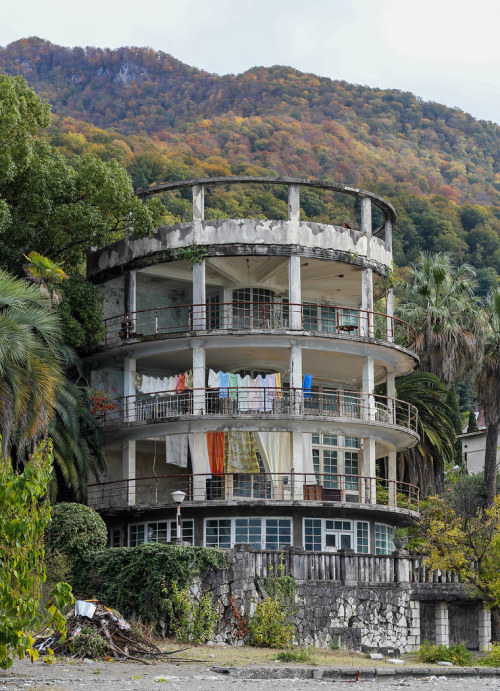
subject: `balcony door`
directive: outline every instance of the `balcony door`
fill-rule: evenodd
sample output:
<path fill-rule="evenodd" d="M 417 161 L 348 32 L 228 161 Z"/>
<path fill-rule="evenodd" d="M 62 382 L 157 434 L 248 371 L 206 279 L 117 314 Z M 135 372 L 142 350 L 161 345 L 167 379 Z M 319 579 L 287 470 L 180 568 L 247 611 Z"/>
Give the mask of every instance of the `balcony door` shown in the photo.
<path fill-rule="evenodd" d="M 233 291 L 233 329 L 240 329 L 265 328 L 273 328 L 274 324 L 273 302 L 275 295 L 273 291 L 259 288 L 246 288 Z"/>

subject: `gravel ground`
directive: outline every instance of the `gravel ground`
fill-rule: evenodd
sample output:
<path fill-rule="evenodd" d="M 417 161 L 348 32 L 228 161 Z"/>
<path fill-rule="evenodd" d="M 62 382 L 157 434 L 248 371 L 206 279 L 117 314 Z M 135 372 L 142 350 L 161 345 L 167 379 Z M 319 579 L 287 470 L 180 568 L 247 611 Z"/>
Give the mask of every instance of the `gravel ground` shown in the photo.
<path fill-rule="evenodd" d="M 11 691 L 31 688 L 37 691 L 77 691 L 82 688 L 94 691 L 104 691 L 120 689 L 138 689 L 142 691 L 155 691 L 163 687 L 180 691 L 194 691 L 199 689 L 209 691 L 238 690 L 242 688 L 253 689 L 298 691 L 303 688 L 313 691 L 333 686 L 342 688 L 349 679 L 355 680 L 355 670 L 346 670 L 345 680 L 337 679 L 320 680 L 291 678 L 287 679 L 246 679 L 216 673 L 208 665 L 163 663 L 148 666 L 138 663 L 121 662 L 115 663 L 73 663 L 59 662 L 49 665 L 39 661 L 32 665 L 27 661 L 17 661 L 11 669 L 0 673 L 0 691 Z M 425 678 L 420 679 L 393 677 L 360 680 L 359 685 L 363 688 L 381 691 L 393 691 L 398 688 L 419 689 L 439 689 L 443 691 L 480 691 L 484 689 L 500 691 L 500 677 L 481 678 L 477 676 L 447 677 L 444 668 Z M 404 672 L 398 668 L 398 674 Z"/>

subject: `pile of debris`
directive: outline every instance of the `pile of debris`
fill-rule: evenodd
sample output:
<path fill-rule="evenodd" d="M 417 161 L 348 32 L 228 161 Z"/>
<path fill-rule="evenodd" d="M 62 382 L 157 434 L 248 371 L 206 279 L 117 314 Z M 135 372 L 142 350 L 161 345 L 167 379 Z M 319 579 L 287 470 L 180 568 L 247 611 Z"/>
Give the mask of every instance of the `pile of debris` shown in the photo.
<path fill-rule="evenodd" d="M 56 633 L 36 639 L 35 647 L 40 654 L 45 654 L 49 648 L 56 654 L 81 658 L 91 658 L 102 657 L 109 660 L 118 660 L 123 659 L 139 661 L 148 664 L 148 660 L 158 660 L 182 651 L 187 648 L 170 652 L 162 652 L 147 636 L 131 629 L 131 625 L 116 612 L 96 600 L 76 600 L 74 609 L 67 616 L 67 634 L 65 640 L 61 640 L 60 634 Z"/>

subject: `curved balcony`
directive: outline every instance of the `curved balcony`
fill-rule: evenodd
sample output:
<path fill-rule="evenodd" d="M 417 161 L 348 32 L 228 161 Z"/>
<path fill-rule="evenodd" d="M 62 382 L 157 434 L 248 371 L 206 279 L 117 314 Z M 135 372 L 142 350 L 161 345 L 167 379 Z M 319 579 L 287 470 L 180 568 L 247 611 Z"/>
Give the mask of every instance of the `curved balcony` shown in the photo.
<path fill-rule="evenodd" d="M 291 331 L 302 331 L 337 338 L 359 339 L 370 338 L 396 344 L 413 351 L 417 332 L 411 325 L 398 318 L 381 313 L 342 306 L 310 303 L 295 304 L 279 302 L 230 302 L 232 303 L 187 304 L 154 308 L 113 316 L 104 320 L 106 346 L 114 346 L 142 339 L 173 338 L 199 332 L 209 333 L 240 332 L 260 332 L 287 333 Z"/>
<path fill-rule="evenodd" d="M 168 475 L 139 478 L 88 485 L 88 502 L 90 507 L 101 511 L 128 506 L 136 506 L 152 508 L 171 507 L 175 506 L 170 494 L 176 489 L 186 492 L 185 506 L 188 502 L 198 503 L 202 502 L 212 506 L 219 502 L 293 502 L 297 501 L 371 505 L 414 511 L 419 511 L 419 487 L 399 481 L 366 476 L 310 473 L 251 473 L 247 474 L 223 473 L 218 475 L 198 474 Z"/>
<path fill-rule="evenodd" d="M 112 409 L 100 416 L 104 428 L 131 427 L 160 423 L 176 422 L 180 420 L 230 418 L 235 420 L 235 426 L 258 417 L 260 421 L 265 419 L 322 420 L 343 423 L 368 424 L 401 428 L 405 432 L 417 436 L 418 412 L 415 406 L 396 399 L 341 390 L 324 390 L 320 392 L 294 388 L 241 388 L 229 387 L 224 389 L 197 389 L 180 392 L 168 391 L 128 396 L 114 402 Z"/>

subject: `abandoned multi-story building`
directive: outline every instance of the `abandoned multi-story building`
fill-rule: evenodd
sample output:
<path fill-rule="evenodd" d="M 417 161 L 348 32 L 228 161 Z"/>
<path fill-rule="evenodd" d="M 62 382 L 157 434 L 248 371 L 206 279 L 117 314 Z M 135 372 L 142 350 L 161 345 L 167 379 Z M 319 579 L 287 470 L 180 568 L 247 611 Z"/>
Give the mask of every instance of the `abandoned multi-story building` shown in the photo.
<path fill-rule="evenodd" d="M 103 289 L 106 339 L 91 359 L 93 385 L 111 399 L 101 409 L 108 468 L 106 474 L 89 485 L 89 504 L 101 512 L 110 529 L 110 544 L 134 546 L 142 542 L 168 542 L 176 536 L 176 511 L 172 491 L 185 492 L 182 508 L 182 539 L 193 544 L 229 548 L 241 542 L 263 550 L 295 546 L 307 551 L 353 550 L 362 554 L 391 554 L 394 526 L 408 522 L 418 509 L 419 489 L 401 481 L 397 474 L 397 453 L 417 443 L 417 410 L 395 397 L 395 378 L 413 371 L 416 364 L 413 328 L 393 316 L 392 249 L 393 206 L 377 195 L 351 187 L 284 178 L 271 180 L 288 188 L 288 220 L 204 220 L 204 191 L 207 186 L 238 183 L 269 184 L 269 178 L 220 178 L 168 183 L 146 190 L 146 194 L 193 188 L 193 221 L 159 228 L 150 239 L 126 238 L 88 255 L 88 276 Z M 300 220 L 300 191 L 306 186 L 356 198 L 360 229 Z"/>

